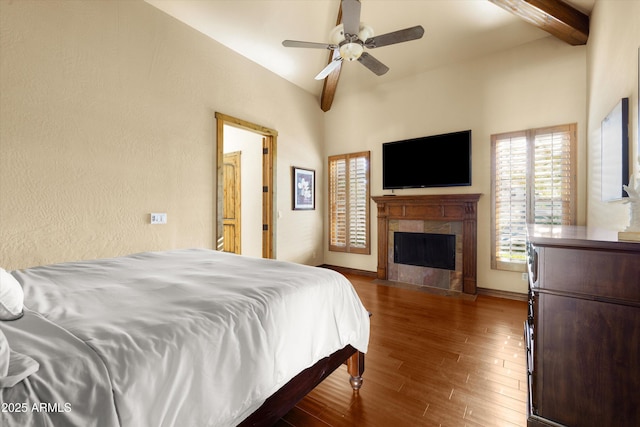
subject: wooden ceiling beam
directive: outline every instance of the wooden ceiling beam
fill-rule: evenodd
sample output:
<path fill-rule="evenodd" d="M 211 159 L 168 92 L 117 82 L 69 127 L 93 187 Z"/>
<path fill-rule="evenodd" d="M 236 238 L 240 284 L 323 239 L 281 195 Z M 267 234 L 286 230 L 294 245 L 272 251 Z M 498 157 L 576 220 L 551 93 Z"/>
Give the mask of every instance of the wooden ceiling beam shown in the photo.
<path fill-rule="evenodd" d="M 321 99 L 321 109 L 325 112 L 329 111 L 332 105 L 337 87 L 341 71 L 342 63 L 340 63 L 325 79 L 323 85 L 323 89 Z"/>
<path fill-rule="evenodd" d="M 324 79 L 322 95 L 321 96 L 321 109 L 325 112 L 329 111 L 332 105 L 341 72 L 342 62 Z M 336 25 L 339 25 L 342 21 L 342 14 L 341 1 L 340 3 Z M 334 51 L 330 51 L 329 56 L 328 63 L 333 62 Z"/>
<path fill-rule="evenodd" d="M 557 38 L 566 42 L 572 45 L 582 45 L 586 44 L 589 33 L 589 17 L 578 10 L 560 0 L 488 0 L 493 3 L 551 34 Z"/>

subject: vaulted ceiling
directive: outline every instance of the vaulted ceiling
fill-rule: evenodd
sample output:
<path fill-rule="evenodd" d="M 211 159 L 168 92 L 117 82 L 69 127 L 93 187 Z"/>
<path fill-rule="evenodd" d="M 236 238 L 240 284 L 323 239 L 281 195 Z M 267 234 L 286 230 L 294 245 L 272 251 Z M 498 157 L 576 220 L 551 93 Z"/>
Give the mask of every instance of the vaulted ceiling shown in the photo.
<path fill-rule="evenodd" d="M 511 48 L 546 37 L 556 37 L 570 44 L 584 44 L 588 35 L 588 20 L 584 20 L 592 10 L 595 0 L 459 0 L 361 0 L 361 20 L 371 26 L 378 35 L 418 25 L 424 27 L 425 33 L 421 39 L 375 49 L 369 52 L 391 69 L 385 74 L 379 77 L 357 62 L 347 63 L 323 81 L 314 80 L 314 76 L 328 64 L 331 52 L 323 49 L 284 48 L 281 41 L 288 39 L 325 43 L 330 43 L 330 32 L 339 20 L 340 0 L 145 0 L 152 5 L 318 97 L 324 111 L 329 110 L 334 95 L 363 90 L 449 64 Z"/>

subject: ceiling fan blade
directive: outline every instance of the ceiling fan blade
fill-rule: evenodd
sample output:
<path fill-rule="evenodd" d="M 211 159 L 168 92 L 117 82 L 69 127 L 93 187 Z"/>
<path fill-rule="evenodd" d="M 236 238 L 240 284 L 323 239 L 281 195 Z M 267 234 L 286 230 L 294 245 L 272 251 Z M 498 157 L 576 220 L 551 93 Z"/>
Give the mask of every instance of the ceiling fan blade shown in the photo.
<path fill-rule="evenodd" d="M 321 49 L 334 50 L 338 48 L 338 46 L 334 44 L 320 43 L 310 42 L 291 40 L 283 40 L 282 45 L 286 47 L 305 48 L 314 48 Z"/>
<path fill-rule="evenodd" d="M 384 34 L 367 39 L 363 44 L 368 48 L 376 48 L 408 41 L 419 39 L 424 35 L 424 29 L 421 25 L 416 26 Z"/>
<path fill-rule="evenodd" d="M 361 4 L 359 0 L 342 0 L 342 21 L 344 25 L 344 33 L 358 36 L 360 25 Z"/>
<path fill-rule="evenodd" d="M 357 60 L 374 73 L 379 76 L 385 74 L 389 69 L 388 67 L 366 52 L 364 52 Z"/>
<path fill-rule="evenodd" d="M 315 77 L 316 80 L 321 80 L 325 79 L 328 75 L 341 65 L 343 59 L 339 56 L 336 58 L 331 62 L 319 73 Z"/>

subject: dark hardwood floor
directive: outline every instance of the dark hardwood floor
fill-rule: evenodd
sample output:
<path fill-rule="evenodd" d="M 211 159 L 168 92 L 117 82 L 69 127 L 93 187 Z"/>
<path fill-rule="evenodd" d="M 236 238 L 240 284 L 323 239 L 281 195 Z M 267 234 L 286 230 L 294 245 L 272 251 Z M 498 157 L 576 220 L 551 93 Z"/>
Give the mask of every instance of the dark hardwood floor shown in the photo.
<path fill-rule="evenodd" d="M 367 309 L 372 312 L 370 345 L 365 361 L 364 383 L 359 393 L 354 394 L 350 387 L 345 366 L 341 367 L 316 388 L 278 423 L 277 427 L 338 426 L 482 426 L 526 426 L 526 391 L 527 387 L 523 327 L 527 311 L 525 302 L 480 296 L 474 301 L 463 298 L 444 296 L 374 284 L 369 277 L 348 275 Z"/>

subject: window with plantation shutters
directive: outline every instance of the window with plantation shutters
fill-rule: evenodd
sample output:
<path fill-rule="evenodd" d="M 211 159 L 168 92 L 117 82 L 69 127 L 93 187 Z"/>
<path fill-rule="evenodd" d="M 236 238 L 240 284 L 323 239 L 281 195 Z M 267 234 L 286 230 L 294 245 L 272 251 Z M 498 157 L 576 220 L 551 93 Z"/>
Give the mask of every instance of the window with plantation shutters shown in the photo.
<path fill-rule="evenodd" d="M 576 172 L 575 167 L 576 125 L 572 124 L 492 135 L 492 185 L 492 268 L 519 271 L 525 271 L 526 249 L 526 225 L 530 223 L 552 225 L 571 225 L 576 223 Z"/>
<path fill-rule="evenodd" d="M 360 152 L 329 157 L 329 250 L 345 252 L 366 254 L 370 254 L 369 233 L 369 152 Z"/>

